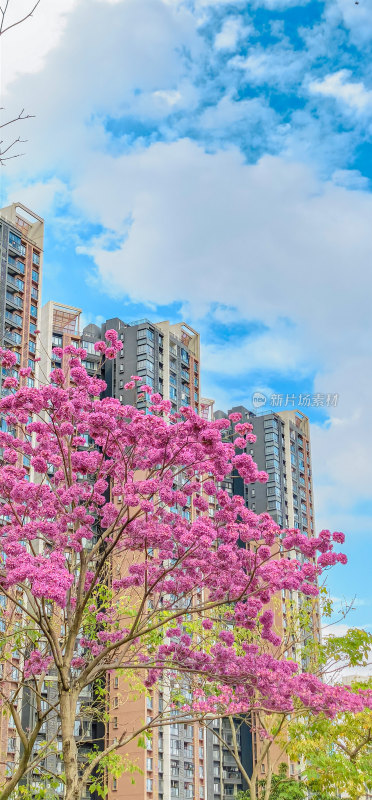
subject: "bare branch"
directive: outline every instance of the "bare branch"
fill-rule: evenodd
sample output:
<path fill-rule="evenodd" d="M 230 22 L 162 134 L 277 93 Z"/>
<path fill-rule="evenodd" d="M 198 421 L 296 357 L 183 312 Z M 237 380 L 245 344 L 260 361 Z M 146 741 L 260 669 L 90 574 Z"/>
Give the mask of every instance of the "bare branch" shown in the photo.
<path fill-rule="evenodd" d="M 22 109 L 18 116 L 4 123 L 0 123 L 0 129 L 1 129 L 9 125 L 21 120 L 25 120 L 33 118 L 35 118 L 35 115 L 26 114 L 24 113 L 25 109 Z M 0 108 L 0 110 L 4 110 L 4 108 Z"/>
<path fill-rule="evenodd" d="M 0 36 L 4 34 L 11 29 L 19 25 L 31 17 L 38 6 L 42 0 L 37 0 L 37 1 L 31 10 L 23 17 L 15 22 L 10 24 L 6 27 L 4 27 L 5 20 L 6 14 L 8 10 L 10 0 L 6 0 L 6 4 L 4 10 L 1 9 Z"/>

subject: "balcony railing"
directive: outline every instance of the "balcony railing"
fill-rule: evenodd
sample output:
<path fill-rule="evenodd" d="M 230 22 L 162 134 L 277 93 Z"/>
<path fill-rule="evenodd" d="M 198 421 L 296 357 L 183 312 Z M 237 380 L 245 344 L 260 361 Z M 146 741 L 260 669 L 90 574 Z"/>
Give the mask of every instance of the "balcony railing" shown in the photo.
<path fill-rule="evenodd" d="M 23 303 L 22 299 L 13 294 L 9 292 L 6 292 L 6 303 L 15 309 L 22 309 L 23 307 Z"/>
<path fill-rule="evenodd" d="M 15 327 L 23 328 L 22 327 L 22 318 L 17 315 L 13 315 L 11 312 L 7 311 L 5 313 L 5 317 L 9 324 Z"/>
<path fill-rule="evenodd" d="M 24 275 L 25 272 L 25 268 L 23 263 L 10 256 L 8 256 L 8 269 L 14 272 L 17 272 L 23 275 Z"/>
<path fill-rule="evenodd" d="M 14 344 L 21 344 L 22 338 L 19 334 L 13 333 L 9 331 L 5 330 L 4 334 L 4 338 Z"/>
<path fill-rule="evenodd" d="M 26 249 L 24 245 L 13 239 L 9 238 L 9 246 L 24 256 L 26 252 Z"/>

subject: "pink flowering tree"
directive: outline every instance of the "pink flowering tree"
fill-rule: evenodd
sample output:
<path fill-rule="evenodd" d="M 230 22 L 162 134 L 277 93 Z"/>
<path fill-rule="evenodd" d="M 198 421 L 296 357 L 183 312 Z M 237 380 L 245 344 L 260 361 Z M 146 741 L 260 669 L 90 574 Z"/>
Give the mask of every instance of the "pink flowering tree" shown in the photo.
<path fill-rule="evenodd" d="M 256 516 L 239 497 L 231 497 L 220 486 L 234 468 L 246 482 L 267 481 L 247 453 L 236 454 L 234 445 L 223 440 L 223 430 L 233 422 L 242 447 L 252 440 L 251 426 L 236 419 L 206 422 L 188 406 L 171 415 L 170 403 L 144 385 L 137 390 L 151 394 L 150 415 L 103 395 L 105 383 L 88 375 L 81 364 L 86 351 L 70 347 L 54 352 L 68 367 L 51 371 L 50 383 L 33 389 L 26 386 L 27 369 L 2 380 L 7 395 L 0 400 L 2 460 L 0 470 L 1 523 L 0 530 L 0 585 L 2 621 L 1 645 L 4 668 L 1 698 L 4 712 L 10 716 L 21 747 L 13 773 L 4 783 L 1 800 L 13 794 L 38 764 L 47 774 L 48 757 L 62 741 L 61 761 L 66 800 L 78 800 L 100 768 L 118 749 L 123 754 L 128 743 L 146 729 L 181 718 L 198 719 L 256 712 L 290 713 L 296 704 L 333 716 L 343 707 L 356 712 L 370 702 L 370 695 L 325 685 L 313 674 L 300 674 L 297 664 L 279 653 L 280 643 L 271 608 L 275 595 L 289 589 L 308 597 L 316 597 L 318 577 L 326 567 L 347 559 L 333 548 L 344 540 L 342 534 L 325 531 L 310 540 L 296 530 L 281 531 L 268 514 Z M 84 714 L 82 698 L 88 687 L 94 687 L 89 713 L 99 712 L 102 687 L 116 671 L 147 689 L 167 684 L 187 686 L 184 696 L 174 696 L 171 705 L 151 720 L 143 720 L 132 730 L 123 730 L 99 752 L 74 737 L 76 720 Z M 113 330 L 96 347 L 105 359 L 114 358 L 122 346 Z M 16 357 L 9 351 L 0 351 L 2 366 L 11 373 Z M 208 514 L 209 498 L 213 496 L 216 509 L 213 519 Z M 141 381 L 135 375 L 126 388 L 132 388 Z M 24 706 L 31 710 L 25 723 Z"/>
<path fill-rule="evenodd" d="M 305 786 L 308 776 L 306 761 L 299 762 L 300 757 L 316 751 L 310 731 L 339 730 L 340 722 L 345 719 L 351 723 L 350 730 L 357 731 L 355 749 L 359 753 L 358 744 L 365 750 L 370 743 L 370 732 L 366 723 L 371 714 L 369 707 L 356 709 L 352 702 L 352 710 L 349 714 L 344 708 L 341 714 L 314 713 L 314 709 L 306 710 L 306 704 L 296 695 L 292 700 L 290 713 L 285 709 L 274 711 L 265 707 L 254 707 L 247 713 L 238 713 L 218 721 L 205 718 L 202 723 L 213 735 L 215 743 L 220 743 L 225 751 L 233 758 L 246 788 L 239 796 L 241 800 L 270 800 L 278 775 L 282 775 L 281 783 L 284 794 L 286 781 L 301 780 Z M 328 630 L 323 642 L 314 635 L 314 598 L 301 598 L 301 605 L 294 599 L 286 598 L 286 625 L 279 645 L 275 646 L 275 657 L 279 660 L 290 659 L 295 648 L 313 676 L 332 686 L 339 684 L 346 670 L 358 670 L 369 665 L 372 644 L 372 633 L 351 627 L 343 637 L 331 634 L 332 628 L 339 620 L 335 619 L 332 604 L 323 585 L 321 589 L 324 621 L 328 618 L 334 620 L 324 627 Z M 328 749 L 327 762 L 324 773 L 328 778 L 340 773 L 340 759 L 331 741 Z M 244 729 L 248 725 L 252 739 L 253 763 L 248 767 L 241 745 Z M 258 625 L 251 635 L 263 654 L 265 647 Z M 244 638 L 244 631 L 235 630 L 235 645 Z M 360 783 L 364 762 L 362 758 L 362 768 L 355 772 L 356 783 Z M 318 752 L 318 767 L 324 758 L 324 752 Z M 346 768 L 343 776 L 346 784 L 350 771 Z M 311 786 L 306 783 L 310 792 L 315 789 L 315 783 Z M 365 766 L 365 780 L 370 776 Z M 342 620 L 349 611 L 345 610 L 341 615 Z M 290 770 L 290 759 L 295 761 Z M 366 683 L 363 688 L 372 688 Z"/>

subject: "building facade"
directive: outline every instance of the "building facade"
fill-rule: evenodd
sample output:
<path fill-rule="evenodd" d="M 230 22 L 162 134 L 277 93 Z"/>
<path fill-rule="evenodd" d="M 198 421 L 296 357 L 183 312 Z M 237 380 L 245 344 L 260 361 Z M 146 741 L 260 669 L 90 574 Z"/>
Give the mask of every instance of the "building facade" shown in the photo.
<path fill-rule="evenodd" d="M 227 412 L 215 411 L 215 419 L 224 418 L 236 411 L 242 415 L 242 422 L 250 422 L 257 438 L 255 443 L 247 444 L 247 451 L 257 464 L 258 468 L 268 473 L 268 483 L 245 484 L 240 476 L 234 473 L 224 487 L 228 491 L 244 497 L 246 506 L 257 514 L 268 513 L 281 528 L 296 528 L 309 537 L 315 535 L 314 511 L 309 420 L 303 413 L 295 409 L 258 414 L 238 405 Z M 304 649 L 310 638 L 320 640 L 320 614 L 318 604 L 314 604 L 311 631 L 298 629 L 294 634 L 290 608 L 301 610 L 302 598 L 295 592 L 282 591 L 282 597 L 273 603 L 274 625 L 280 636 L 286 641 L 288 657 L 295 659 L 304 672 L 309 666 Z M 215 780 L 214 792 L 208 794 L 208 800 L 218 800 L 236 793 L 236 789 L 226 771 L 221 768 L 221 759 L 214 742 L 208 749 L 208 763 L 213 763 L 213 770 L 220 775 L 219 782 Z M 260 741 L 256 733 L 240 737 L 240 755 L 243 763 L 258 762 L 260 750 Z M 289 773 L 294 776 L 299 772 L 299 764 L 288 761 Z M 262 779 L 266 773 L 266 763 L 261 764 Z M 293 552 L 292 557 L 303 559 L 301 554 Z M 235 777 L 234 785 L 238 784 L 239 778 Z M 274 750 L 274 759 L 280 754 Z M 228 751 L 223 757 L 228 757 Z"/>
<path fill-rule="evenodd" d="M 38 328 L 40 316 L 40 300 L 42 273 L 44 226 L 43 219 L 20 203 L 15 203 L 0 210 L 0 346 L 11 350 L 16 354 L 17 362 L 12 372 L 13 376 L 19 378 L 19 369 L 24 366 L 32 369 L 29 377 L 21 378 L 20 382 L 32 387 L 35 383 L 36 375 L 36 332 Z M 19 757 L 20 743 L 13 721 L 6 715 L 0 715 L 0 785 L 7 775 L 11 775 Z M 22 654 L 15 650 L 0 666 L 0 679 L 6 692 L 17 692 L 19 669 L 22 663 Z M 0 391 L 2 396 L 8 391 L 2 387 L 2 379 L 8 372 L 0 368 Z M 23 463 L 29 478 L 30 466 L 29 460 L 25 455 Z M 1 417 L 0 422 L 1 430 L 7 430 L 6 421 Z M 0 606 L 6 608 L 6 598 L 0 594 Z M 6 624 L 0 619 L 0 634 Z M 21 708 L 22 698 L 19 694 L 17 707 Z M 15 611 L 19 624 L 21 620 L 19 614 Z"/>
<path fill-rule="evenodd" d="M 17 377 L 19 367 L 30 367 L 32 371 L 31 376 L 26 380 L 32 387 L 35 377 L 36 333 L 40 319 L 40 302 L 42 275 L 44 224 L 43 219 L 18 202 L 0 210 L 0 271 L 0 345 L 14 351 L 18 357 L 14 372 Z"/>
<path fill-rule="evenodd" d="M 118 318 L 111 318 L 100 327 L 91 323 L 83 329 L 81 340 L 82 345 L 87 351 L 86 367 L 92 375 L 97 371 L 99 359 L 94 349 L 94 343 L 103 338 L 107 330 L 115 329 L 123 343 L 123 349 L 115 359 L 104 364 L 102 376 L 107 384 L 107 395 L 117 398 L 124 404 L 133 405 L 145 411 L 150 403 L 148 396 L 138 398 L 138 389 L 125 390 L 125 384 L 129 382 L 132 375 L 139 375 L 145 383 L 172 403 L 172 408 L 175 412 L 183 405 L 190 405 L 198 411 L 200 407 L 200 335 L 185 323 L 171 325 L 168 321 L 155 324 L 146 319 L 128 324 Z"/>
<path fill-rule="evenodd" d="M 41 358 L 38 366 L 37 376 L 41 383 L 48 382 L 51 369 L 58 367 L 66 368 L 66 356 L 62 362 L 52 353 L 53 347 L 59 347 L 63 348 L 69 345 L 76 347 L 80 347 L 80 323 L 81 309 L 70 306 L 63 305 L 54 301 L 50 301 L 41 308 L 40 336 L 38 348 L 38 356 Z"/>

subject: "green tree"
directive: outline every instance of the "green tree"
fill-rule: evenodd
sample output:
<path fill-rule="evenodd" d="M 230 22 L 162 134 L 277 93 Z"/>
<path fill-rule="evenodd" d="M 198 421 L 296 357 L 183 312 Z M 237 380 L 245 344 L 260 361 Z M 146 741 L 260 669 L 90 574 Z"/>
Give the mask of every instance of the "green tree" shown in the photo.
<path fill-rule="evenodd" d="M 289 725 L 289 737 L 288 752 L 292 758 L 303 759 L 306 765 L 304 769 L 304 778 L 310 790 L 321 796 L 340 794 L 352 800 L 357 800 L 372 788 L 372 711 L 367 709 L 358 714 L 342 713 L 331 719 L 321 714 L 319 716 L 307 715 Z M 352 690 L 372 688 L 372 679 L 366 682 L 356 681 L 352 683 Z"/>
<path fill-rule="evenodd" d="M 288 775 L 288 768 L 286 763 L 282 762 L 279 766 L 277 774 L 272 777 L 269 788 L 267 779 L 259 781 L 257 794 L 258 800 L 264 800 L 268 797 L 271 800 L 303 800 L 307 795 L 306 786 L 300 781 Z M 250 800 L 250 792 L 244 791 L 238 794 L 237 800 Z"/>

